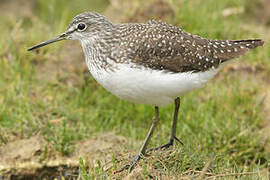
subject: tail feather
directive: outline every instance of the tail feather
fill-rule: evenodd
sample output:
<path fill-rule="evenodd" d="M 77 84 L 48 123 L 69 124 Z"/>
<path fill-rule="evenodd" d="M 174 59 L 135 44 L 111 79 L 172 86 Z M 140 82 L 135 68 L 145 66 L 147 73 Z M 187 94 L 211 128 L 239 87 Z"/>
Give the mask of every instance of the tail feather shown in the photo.
<path fill-rule="evenodd" d="M 226 61 L 230 59 L 236 58 L 240 56 L 245 54 L 248 50 L 253 49 L 259 46 L 263 46 L 264 42 L 263 40 L 259 39 L 252 39 L 248 40 L 229 40 L 225 41 L 219 40 L 214 40 L 210 42 L 213 44 L 215 57 L 216 55 L 220 60 L 221 58 L 222 62 Z"/>
<path fill-rule="evenodd" d="M 241 47 L 241 45 L 242 45 L 249 49 L 253 49 L 259 46 L 263 46 L 264 42 L 263 40 L 259 39 L 252 39 L 248 40 L 236 40 L 230 41 L 234 43 L 239 43 Z"/>

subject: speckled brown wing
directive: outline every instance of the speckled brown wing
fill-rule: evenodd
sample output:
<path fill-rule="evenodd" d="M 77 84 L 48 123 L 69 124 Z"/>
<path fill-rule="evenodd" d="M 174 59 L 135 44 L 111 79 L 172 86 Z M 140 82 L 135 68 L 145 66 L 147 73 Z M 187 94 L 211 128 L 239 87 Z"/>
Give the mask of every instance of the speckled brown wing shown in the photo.
<path fill-rule="evenodd" d="M 129 44 L 126 44 L 125 48 L 134 50 L 134 54 L 130 53 L 131 61 L 138 65 L 140 65 L 154 69 L 161 70 L 166 70 L 172 72 L 186 72 L 190 71 L 195 72 L 205 71 L 211 68 L 217 68 L 221 63 L 244 54 L 250 49 L 263 45 L 263 41 L 259 40 L 243 40 L 233 41 L 229 40 L 225 41 L 219 40 L 210 40 L 194 35 L 185 32 L 179 28 L 159 21 L 150 21 L 146 24 L 133 24 L 132 27 L 129 23 L 128 29 L 129 35 L 123 37 L 128 38 Z"/>

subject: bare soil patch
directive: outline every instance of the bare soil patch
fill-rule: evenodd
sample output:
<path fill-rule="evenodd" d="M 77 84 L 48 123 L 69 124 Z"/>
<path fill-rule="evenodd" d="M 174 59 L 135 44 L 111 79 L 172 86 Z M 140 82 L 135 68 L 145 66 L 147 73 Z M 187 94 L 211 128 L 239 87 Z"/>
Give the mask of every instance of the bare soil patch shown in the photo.
<path fill-rule="evenodd" d="M 43 81 L 45 80 L 57 84 L 59 81 L 69 86 L 70 87 L 77 86 L 79 81 L 78 79 L 81 73 L 84 73 L 89 78 L 91 77 L 85 63 L 84 56 L 81 48 L 79 44 L 79 43 L 71 41 L 66 41 L 61 49 L 60 54 L 47 54 L 45 57 L 45 61 L 40 61 L 36 64 L 35 71 L 36 69 L 36 74 L 35 78 Z"/>
<path fill-rule="evenodd" d="M 79 172 L 79 158 L 87 159 L 88 160 L 87 164 L 94 167 L 98 160 L 102 165 L 111 166 L 111 159 L 113 154 L 118 154 L 121 150 L 121 148 L 125 147 L 126 142 L 125 138 L 110 133 L 106 133 L 95 137 L 91 139 L 87 139 L 77 143 L 75 146 L 75 151 L 69 156 L 63 156 L 54 150 L 50 143 L 44 140 L 42 136 L 34 136 L 28 139 L 23 139 L 11 142 L 1 148 L 0 153 L 0 179 L 43 179 L 45 178 L 50 179 L 63 177 L 68 179 L 76 177 Z"/>
<path fill-rule="evenodd" d="M 34 1 L 32 0 L 23 0 L 15 1 L 5 0 L 1 0 L 0 5 L 0 11 L 2 14 L 11 15 L 16 15 L 21 17 L 22 16 L 27 17 L 31 17 L 33 15 Z"/>
<path fill-rule="evenodd" d="M 131 1 L 121 0 L 110 0 L 110 5 L 106 10 L 104 13 L 106 17 L 107 17 L 113 22 L 119 23 L 120 22 L 145 22 L 149 20 L 154 18 L 160 20 L 168 21 L 174 14 L 174 10 L 172 6 L 169 2 L 170 1 L 162 0 L 157 0 L 141 1 L 135 0 Z"/>

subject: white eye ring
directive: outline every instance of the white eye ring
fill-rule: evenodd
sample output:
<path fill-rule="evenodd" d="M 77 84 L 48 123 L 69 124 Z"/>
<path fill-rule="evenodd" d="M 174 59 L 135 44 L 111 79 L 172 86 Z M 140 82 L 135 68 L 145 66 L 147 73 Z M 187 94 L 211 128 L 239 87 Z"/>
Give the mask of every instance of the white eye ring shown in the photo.
<path fill-rule="evenodd" d="M 84 31 L 87 27 L 88 26 L 84 23 L 80 23 L 77 25 L 77 29 L 80 31 Z"/>

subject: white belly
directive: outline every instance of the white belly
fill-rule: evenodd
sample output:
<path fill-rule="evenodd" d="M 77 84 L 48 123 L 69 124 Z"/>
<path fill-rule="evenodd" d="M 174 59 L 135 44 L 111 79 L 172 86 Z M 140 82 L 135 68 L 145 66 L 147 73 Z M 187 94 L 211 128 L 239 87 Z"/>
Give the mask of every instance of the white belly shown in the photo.
<path fill-rule="evenodd" d="M 108 72 L 104 70 L 95 71 L 93 68 L 89 67 L 89 69 L 93 77 L 106 89 L 110 92 L 118 97 L 131 102 L 153 105 L 160 106 L 166 105 L 172 101 L 177 97 L 181 96 L 195 89 L 200 88 L 204 84 L 218 72 L 218 69 L 211 69 L 210 71 L 195 73 L 188 72 L 184 73 L 171 73 L 164 71 L 145 69 L 147 68 L 131 68 L 130 65 L 125 64 L 117 65 L 118 69 L 113 72 L 110 71 Z"/>

